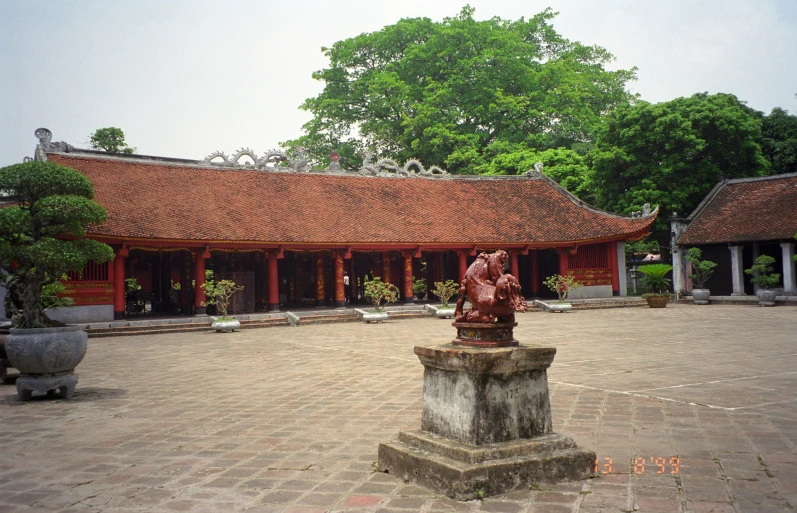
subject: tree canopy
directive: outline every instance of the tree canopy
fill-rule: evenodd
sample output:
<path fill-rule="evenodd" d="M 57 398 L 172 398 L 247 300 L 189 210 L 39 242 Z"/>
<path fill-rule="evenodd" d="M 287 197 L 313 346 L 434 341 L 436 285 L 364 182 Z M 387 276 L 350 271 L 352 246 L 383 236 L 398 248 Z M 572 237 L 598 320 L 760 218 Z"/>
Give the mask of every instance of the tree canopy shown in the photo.
<path fill-rule="evenodd" d="M 305 135 L 284 143 L 291 151 L 303 145 L 317 164 L 325 164 L 331 151 L 338 151 L 343 167 L 359 167 L 360 153 L 366 150 L 401 161 L 418 158 L 426 165 L 437 165 L 455 173 L 477 173 L 509 145 L 525 150 L 575 146 L 592 143 L 602 115 L 634 99 L 624 86 L 635 77 L 635 69 L 608 71 L 605 67 L 614 57 L 603 48 L 572 42 L 557 34 L 550 22 L 557 14 L 548 9 L 527 20 L 508 21 L 496 17 L 479 22 L 473 18 L 474 10 L 467 6 L 456 16 L 436 23 L 427 18 L 404 19 L 377 32 L 362 34 L 322 49 L 330 60 L 329 68 L 315 72 L 312 77 L 325 83 L 322 93 L 305 101 L 300 108 L 311 112 L 314 118 L 303 126 Z"/>
<path fill-rule="evenodd" d="M 114 127 L 98 128 L 90 137 L 90 146 L 95 149 L 100 149 L 110 153 L 116 153 L 131 154 L 135 152 L 136 148 L 128 146 L 125 140 L 125 135 L 122 129 Z"/>
<path fill-rule="evenodd" d="M 781 108 L 774 108 L 768 116 L 762 118 L 762 140 L 761 144 L 764 155 L 770 163 L 774 174 L 789 173 L 797 172 L 797 116 L 789 115 L 787 111 Z"/>
<path fill-rule="evenodd" d="M 89 226 L 102 223 L 106 216 L 105 209 L 93 201 L 93 187 L 87 178 L 73 169 L 52 162 L 32 161 L 0 168 L 0 189 L 16 199 L 19 204 L 0 209 L 0 266 L 10 277 L 7 283 L 6 306 L 15 327 L 42 327 L 53 324 L 42 311 L 41 302 L 42 288 L 59 280 L 65 272 L 80 272 L 89 260 L 100 263 L 113 259 L 113 252 L 110 246 L 100 242 L 83 238 Z"/>
<path fill-rule="evenodd" d="M 615 212 L 627 214 L 640 209 L 645 202 L 662 207 L 656 226 L 660 242 L 667 241 L 669 213 L 689 214 L 721 179 L 760 176 L 769 174 L 769 164 L 763 155 L 759 142 L 761 135 L 761 123 L 755 111 L 747 107 L 733 95 L 700 93 L 693 96 L 656 104 L 643 102 L 621 107 L 609 114 L 599 131 L 595 146 L 588 159 L 592 172 L 590 188 L 595 195 L 597 206 Z"/>

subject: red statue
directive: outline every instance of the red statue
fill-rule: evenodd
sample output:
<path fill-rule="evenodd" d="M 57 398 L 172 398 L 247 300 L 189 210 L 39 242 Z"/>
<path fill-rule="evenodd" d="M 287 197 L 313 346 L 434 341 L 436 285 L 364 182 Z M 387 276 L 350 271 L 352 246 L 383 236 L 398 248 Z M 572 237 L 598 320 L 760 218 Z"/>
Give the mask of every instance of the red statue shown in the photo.
<path fill-rule="evenodd" d="M 456 304 L 455 315 L 456 322 L 482 323 L 505 322 L 514 322 L 514 311 L 526 312 L 527 304 L 521 293 L 521 288 L 516 278 L 510 274 L 502 274 L 509 255 L 503 249 L 491 254 L 481 253 L 467 270 L 462 280 L 460 288 L 460 297 Z M 472 305 L 471 311 L 462 312 L 466 297 Z"/>

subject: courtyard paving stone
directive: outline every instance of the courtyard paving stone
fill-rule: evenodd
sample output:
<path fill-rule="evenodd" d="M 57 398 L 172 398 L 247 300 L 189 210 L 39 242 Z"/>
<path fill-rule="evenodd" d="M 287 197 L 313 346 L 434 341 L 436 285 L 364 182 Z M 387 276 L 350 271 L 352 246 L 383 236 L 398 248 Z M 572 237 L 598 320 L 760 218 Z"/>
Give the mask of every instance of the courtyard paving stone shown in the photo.
<path fill-rule="evenodd" d="M 449 321 L 426 318 L 395 320 L 379 325 L 352 323 L 270 328 L 229 334 L 193 333 L 91 339 L 86 358 L 78 368 L 80 382 L 71 401 L 42 397 L 22 403 L 12 385 L 0 385 L 0 511 L 86 511 L 421 512 L 709 512 L 795 511 L 797 505 L 797 308 L 783 307 L 671 305 L 661 311 L 642 308 L 520 314 L 515 335 L 522 343 L 552 345 L 559 349 L 549 373 L 554 429 L 597 453 L 598 477 L 581 482 L 545 485 L 481 501 L 457 502 L 375 470 L 378 443 L 394 439 L 399 431 L 419 428 L 423 369 L 412 349 L 414 345 L 447 342 L 455 335 Z"/>

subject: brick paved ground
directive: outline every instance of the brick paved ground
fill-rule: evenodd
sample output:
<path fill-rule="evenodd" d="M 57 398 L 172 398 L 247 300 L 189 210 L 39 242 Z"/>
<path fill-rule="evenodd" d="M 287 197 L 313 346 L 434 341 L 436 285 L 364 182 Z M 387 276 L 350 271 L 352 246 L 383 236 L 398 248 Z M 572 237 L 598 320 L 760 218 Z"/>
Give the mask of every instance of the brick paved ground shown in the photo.
<path fill-rule="evenodd" d="M 0 511 L 279 511 L 302 512 L 343 511 L 630 512 L 794 512 L 797 505 L 797 308 L 779 307 L 671 305 L 663 310 L 635 309 L 584 311 L 565 314 L 533 313 L 520 315 L 516 337 L 523 342 L 555 345 L 559 352 L 549 373 L 555 430 L 569 435 L 599 455 L 600 478 L 519 492 L 486 500 L 458 503 L 373 470 L 378 442 L 394 438 L 399 430 L 419 428 L 422 367 L 412 352 L 412 345 L 452 339 L 451 323 L 434 319 L 409 319 L 380 325 L 351 323 L 253 330 L 231 334 L 176 334 L 91 340 L 88 355 L 79 368 L 80 382 L 72 401 L 41 399 L 19 403 L 13 386 L 0 385 Z"/>

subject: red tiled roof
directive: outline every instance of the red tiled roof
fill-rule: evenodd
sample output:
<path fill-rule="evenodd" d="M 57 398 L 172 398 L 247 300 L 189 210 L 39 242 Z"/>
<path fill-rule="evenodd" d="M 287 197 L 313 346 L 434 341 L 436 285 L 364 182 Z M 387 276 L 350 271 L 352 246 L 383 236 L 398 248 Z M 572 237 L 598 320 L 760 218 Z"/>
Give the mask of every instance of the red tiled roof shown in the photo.
<path fill-rule="evenodd" d="M 784 174 L 764 178 L 731 180 L 720 185 L 690 216 L 691 222 L 678 242 L 681 245 L 695 245 L 780 240 L 792 239 L 797 231 L 797 174 Z"/>
<path fill-rule="evenodd" d="M 203 167 L 123 158 L 51 154 L 48 159 L 83 172 L 95 186 L 95 200 L 107 209 L 108 220 L 89 235 L 123 239 L 184 240 L 228 243 L 347 245 L 364 244 L 449 244 L 453 245 L 562 243 L 619 239 L 638 236 L 649 230 L 655 216 L 633 219 L 612 215 L 577 203 L 545 178 L 501 179 L 445 179 L 365 177 L 357 175 L 288 173 Z"/>

